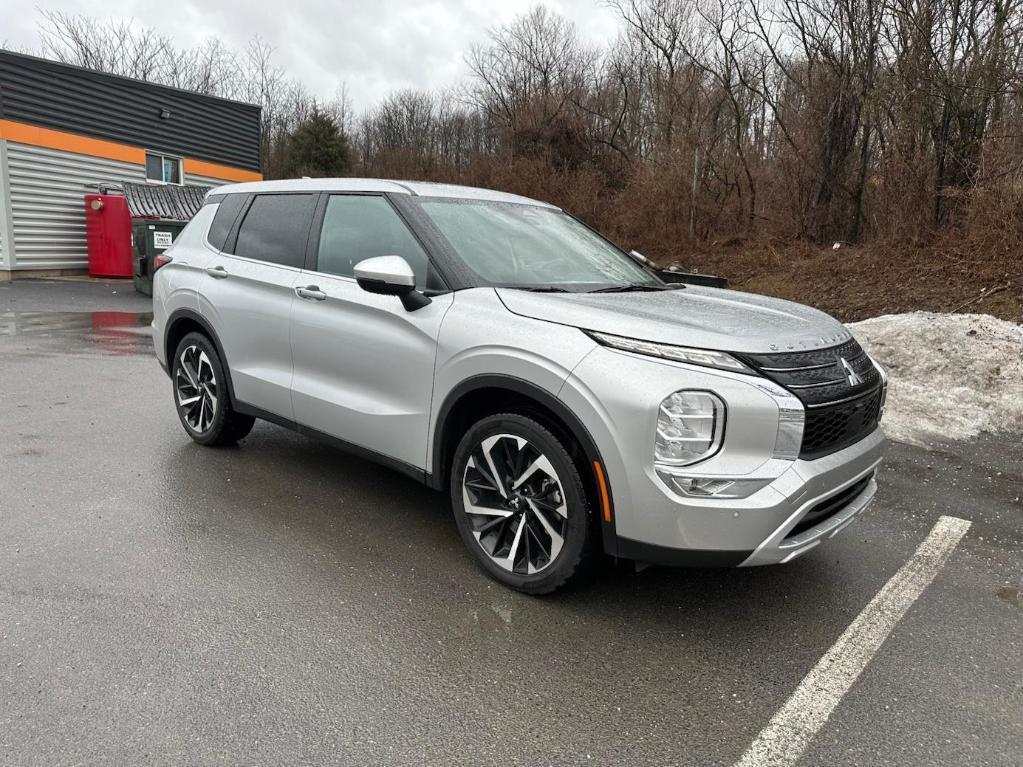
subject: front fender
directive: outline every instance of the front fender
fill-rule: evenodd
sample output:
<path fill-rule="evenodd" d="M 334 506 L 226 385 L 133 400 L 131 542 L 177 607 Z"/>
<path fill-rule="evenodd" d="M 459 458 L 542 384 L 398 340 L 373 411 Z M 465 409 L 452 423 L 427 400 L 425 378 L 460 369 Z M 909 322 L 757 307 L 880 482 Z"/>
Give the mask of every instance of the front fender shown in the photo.
<path fill-rule="evenodd" d="M 604 506 L 601 529 L 605 550 L 613 556 L 617 554 L 614 521 L 611 511 L 614 503 L 612 489 L 604 479 L 603 458 L 592 435 L 580 417 L 559 395 L 574 368 L 598 345 L 577 328 L 515 315 L 509 313 L 491 288 L 459 292 L 445 319 L 440 333 L 427 460 L 429 483 L 439 490 L 447 485 L 443 460 L 448 419 L 464 396 L 483 389 L 510 391 L 533 400 L 557 417 L 581 447 L 593 474 L 594 489 Z"/>
<path fill-rule="evenodd" d="M 442 324 L 439 335 L 428 444 L 427 467 L 432 471 L 435 466 L 437 438 L 442 429 L 441 412 L 458 398 L 452 394 L 466 391 L 466 382 L 491 377 L 496 380 L 527 382 L 533 390 L 556 401 L 561 387 L 574 368 L 595 346 L 595 342 L 578 329 L 516 315 L 508 311 L 492 288 L 479 288 L 458 292 Z"/>

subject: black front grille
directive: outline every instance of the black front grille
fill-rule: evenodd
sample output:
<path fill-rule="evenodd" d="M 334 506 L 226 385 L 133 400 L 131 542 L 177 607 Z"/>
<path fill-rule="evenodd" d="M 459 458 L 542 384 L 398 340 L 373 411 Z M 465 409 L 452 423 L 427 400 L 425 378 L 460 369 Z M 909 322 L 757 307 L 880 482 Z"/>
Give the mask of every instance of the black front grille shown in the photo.
<path fill-rule="evenodd" d="M 871 474 L 837 494 L 813 506 L 786 536 L 790 538 L 795 536 L 821 522 L 833 516 L 845 507 L 868 486 L 873 474 Z"/>
<path fill-rule="evenodd" d="M 827 406 L 807 409 L 800 458 L 813 459 L 835 452 L 851 445 L 874 430 L 879 420 L 882 393 L 879 386 L 874 391 L 854 400 Z"/>
<path fill-rule="evenodd" d="M 851 339 L 841 345 L 825 349 L 742 356 L 743 360 L 763 375 L 783 386 L 799 398 L 806 408 L 805 425 L 800 458 L 815 459 L 848 447 L 871 432 L 879 421 L 882 396 L 880 373 L 856 341 Z"/>

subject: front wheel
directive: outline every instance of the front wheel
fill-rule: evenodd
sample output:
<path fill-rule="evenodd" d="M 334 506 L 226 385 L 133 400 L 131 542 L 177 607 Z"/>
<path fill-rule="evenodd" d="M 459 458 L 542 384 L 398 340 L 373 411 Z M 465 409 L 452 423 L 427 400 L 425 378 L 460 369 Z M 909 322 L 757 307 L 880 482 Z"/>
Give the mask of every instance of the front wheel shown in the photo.
<path fill-rule="evenodd" d="M 176 409 L 180 420 L 187 433 L 197 443 L 208 446 L 231 444 L 246 436 L 252 429 L 255 418 L 237 413 L 232 409 L 222 362 L 215 347 L 206 336 L 199 333 L 188 333 L 178 345 L 173 361 L 171 371 Z"/>
<path fill-rule="evenodd" d="M 469 429 L 460 442 L 453 459 L 450 490 L 457 527 L 467 547 L 484 570 L 495 579 L 519 591 L 534 594 L 549 593 L 562 586 L 577 572 L 589 549 L 590 513 L 582 480 L 566 446 L 539 422 L 517 414 L 499 414 L 482 419 Z"/>

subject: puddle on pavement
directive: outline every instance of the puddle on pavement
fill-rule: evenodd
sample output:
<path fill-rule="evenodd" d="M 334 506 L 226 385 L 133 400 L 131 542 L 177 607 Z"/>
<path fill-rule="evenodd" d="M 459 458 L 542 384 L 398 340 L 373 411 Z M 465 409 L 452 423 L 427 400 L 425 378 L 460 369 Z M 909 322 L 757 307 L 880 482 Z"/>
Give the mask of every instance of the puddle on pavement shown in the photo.
<path fill-rule="evenodd" d="M 97 351 L 120 355 L 152 354 L 151 327 L 152 313 L 136 313 L 120 311 L 97 311 L 89 312 L 0 312 L 0 338 L 12 337 L 36 346 L 37 342 L 49 341 L 60 344 L 62 352 Z"/>

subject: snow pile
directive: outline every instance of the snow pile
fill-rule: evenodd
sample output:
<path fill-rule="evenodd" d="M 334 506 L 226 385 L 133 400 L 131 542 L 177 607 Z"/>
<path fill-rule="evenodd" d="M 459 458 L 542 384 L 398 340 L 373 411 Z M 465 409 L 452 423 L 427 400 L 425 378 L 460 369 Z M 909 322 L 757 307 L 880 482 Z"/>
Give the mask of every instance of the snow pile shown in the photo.
<path fill-rule="evenodd" d="M 1023 432 L 1023 326 L 980 314 L 937 314 L 918 312 L 906 314 L 887 315 L 848 325 L 862 346 L 888 371 L 890 379 L 887 405 L 882 423 L 887 434 L 896 440 L 924 446 L 971 438 L 983 432 Z"/>

